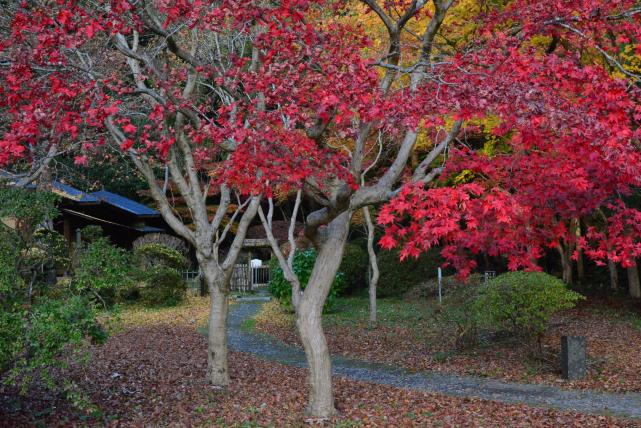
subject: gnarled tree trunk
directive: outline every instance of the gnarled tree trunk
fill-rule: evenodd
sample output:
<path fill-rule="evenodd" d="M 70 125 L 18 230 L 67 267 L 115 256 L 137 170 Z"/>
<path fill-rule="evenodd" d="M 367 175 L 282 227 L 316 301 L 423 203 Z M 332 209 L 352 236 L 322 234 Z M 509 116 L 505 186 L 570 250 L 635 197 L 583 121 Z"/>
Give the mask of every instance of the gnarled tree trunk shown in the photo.
<path fill-rule="evenodd" d="M 215 261 L 205 259 L 200 262 L 208 288 L 210 295 L 210 309 L 208 321 L 208 362 L 206 378 L 212 385 L 219 386 L 225 386 L 229 384 L 230 380 L 227 359 L 228 350 L 226 328 L 228 313 L 228 297 L 227 288 L 225 285 L 225 275 L 222 269 L 220 269 Z"/>
<path fill-rule="evenodd" d="M 297 325 L 309 365 L 309 373 L 310 393 L 307 413 L 311 416 L 321 418 L 329 418 L 336 413 L 332 388 L 332 379 L 331 358 L 322 326 L 322 312 L 325 301 L 340 265 L 348 232 L 351 213 L 345 212 L 333 220 L 326 229 L 319 232 L 320 236 L 317 242 L 317 258 L 306 289 L 300 302 L 297 312 Z"/>

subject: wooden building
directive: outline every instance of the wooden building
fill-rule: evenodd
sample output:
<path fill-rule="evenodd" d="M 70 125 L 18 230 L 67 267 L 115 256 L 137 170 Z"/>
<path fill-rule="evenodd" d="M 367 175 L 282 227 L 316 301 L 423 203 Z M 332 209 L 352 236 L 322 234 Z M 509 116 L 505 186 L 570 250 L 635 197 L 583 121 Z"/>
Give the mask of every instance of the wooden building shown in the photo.
<path fill-rule="evenodd" d="M 58 207 L 61 214 L 54 222 L 54 228 L 65 236 L 70 243 L 78 239 L 78 231 L 86 226 L 93 225 L 100 226 L 113 243 L 124 248 L 130 249 L 134 240 L 143 235 L 150 233 L 167 233 L 169 229 L 158 211 L 132 200 L 105 190 L 91 193 L 87 193 L 55 180 L 51 185 L 51 191 L 62 197 Z"/>

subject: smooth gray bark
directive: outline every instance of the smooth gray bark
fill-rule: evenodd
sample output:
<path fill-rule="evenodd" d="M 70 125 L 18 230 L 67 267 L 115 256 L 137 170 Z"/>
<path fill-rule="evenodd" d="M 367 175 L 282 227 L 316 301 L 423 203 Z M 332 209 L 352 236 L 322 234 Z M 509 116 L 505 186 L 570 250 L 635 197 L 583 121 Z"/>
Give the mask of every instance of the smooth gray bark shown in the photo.
<path fill-rule="evenodd" d="M 322 418 L 328 418 L 336 414 L 332 385 L 332 379 L 331 358 L 322 326 L 322 312 L 324 304 L 341 262 L 345 244 L 348 234 L 351 213 L 345 211 L 329 223 L 317 247 L 318 252 L 316 261 L 297 311 L 297 325 L 310 368 L 309 378 L 310 392 L 307 413 L 312 416 Z"/>
<path fill-rule="evenodd" d="M 228 310 L 228 294 L 224 291 L 228 288 L 224 286 L 225 278 L 224 272 L 218 267 L 216 262 L 212 260 L 199 260 L 208 288 L 210 295 L 210 310 L 208 320 L 208 361 L 206 378 L 212 385 L 221 386 L 229 385 L 230 381 L 227 358 L 228 352 L 226 329 Z"/>
<path fill-rule="evenodd" d="M 379 277 L 379 270 L 376 253 L 375 254 L 374 245 L 375 231 L 373 222 L 369 211 L 369 207 L 364 207 L 363 211 L 366 222 L 367 232 L 367 246 L 369 263 L 371 271 L 368 281 L 369 295 L 369 324 L 370 328 L 375 328 L 377 324 L 377 285 Z"/>

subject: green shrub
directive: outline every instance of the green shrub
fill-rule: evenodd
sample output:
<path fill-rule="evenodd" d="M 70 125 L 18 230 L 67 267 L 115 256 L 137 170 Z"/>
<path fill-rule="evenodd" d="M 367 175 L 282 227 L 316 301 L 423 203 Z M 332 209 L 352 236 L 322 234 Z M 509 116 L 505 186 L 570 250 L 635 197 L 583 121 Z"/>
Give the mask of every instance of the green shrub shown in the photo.
<path fill-rule="evenodd" d="M 179 271 L 170 267 L 160 266 L 155 266 L 144 272 L 144 280 L 139 290 L 140 296 L 143 303 L 150 306 L 174 306 L 184 299 L 187 290 L 187 286 Z"/>
<path fill-rule="evenodd" d="M 156 244 L 178 251 L 181 255 L 186 255 L 190 252 L 184 240 L 174 236 L 164 233 L 149 233 L 151 234 L 146 234 L 138 238 L 132 243 L 134 252 L 141 246 L 149 244 Z"/>
<path fill-rule="evenodd" d="M 398 250 L 388 251 L 382 251 L 378 253 L 378 261 L 380 273 L 377 292 L 379 297 L 397 297 L 402 295 L 415 286 L 437 276 L 437 268 L 444 262 L 438 249 L 433 249 L 420 255 L 418 259 L 409 258 L 401 262 Z"/>
<path fill-rule="evenodd" d="M 103 230 L 101 226 L 95 225 L 90 225 L 81 229 L 81 237 L 83 241 L 90 243 L 95 241 L 103 237 Z"/>
<path fill-rule="evenodd" d="M 134 262 L 142 268 L 148 268 L 157 266 L 161 266 L 176 269 L 185 269 L 188 265 L 188 261 L 180 252 L 175 249 L 167 247 L 161 244 L 155 243 L 149 243 L 138 246 L 134 251 Z"/>
<path fill-rule="evenodd" d="M 138 246 L 134 251 L 134 262 L 138 270 L 138 277 L 140 281 L 137 288 L 128 295 L 134 298 L 137 293 L 141 298 L 143 303 L 150 306 L 173 306 L 183 300 L 186 294 L 187 286 L 179 271 L 189 266 L 187 259 L 177 250 L 158 243 L 146 243 Z"/>
<path fill-rule="evenodd" d="M 0 221 L 0 381 L 20 387 L 21 392 L 26 392 L 34 379 L 53 389 L 56 386 L 50 373 L 50 368 L 62 366 L 71 360 L 78 360 L 78 352 L 84 339 L 88 338 L 98 342 L 105 339 L 105 332 L 96 322 L 96 303 L 69 283 L 51 284 L 49 273 L 67 263 L 66 243 L 62 237 L 54 232 L 39 230 L 40 226 L 56 216 L 55 205 L 56 197 L 47 192 L 13 189 L 0 189 L 0 218 L 14 219 L 18 227 L 14 229 Z M 68 395 L 76 393 L 75 389 L 66 387 Z"/>
<path fill-rule="evenodd" d="M 52 366 L 65 366 L 64 360 L 58 358 L 70 350 L 70 346 L 78 347 L 86 336 L 95 342 L 102 343 L 106 338 L 106 332 L 95 322 L 96 312 L 94 307 L 84 296 L 72 296 L 64 300 L 42 297 L 29 309 L 29 313 L 6 313 L 1 316 L 3 326 L 0 330 L 0 362 L 6 370 L 4 381 L 10 384 L 20 384 L 24 392 L 35 375 L 44 380 L 49 388 L 55 388 L 54 383 L 48 375 L 48 368 Z M 3 323 L 9 317 L 9 323 Z"/>
<path fill-rule="evenodd" d="M 362 288 L 366 288 L 368 284 L 368 272 L 369 260 L 367 251 L 363 246 L 355 243 L 348 243 L 345 247 L 342 261 L 340 266 L 339 271 L 343 273 L 345 278 L 345 286 L 343 291 L 346 293 L 350 293 Z"/>
<path fill-rule="evenodd" d="M 546 328 L 548 321 L 553 314 L 564 309 L 572 308 L 578 300 L 583 299 L 581 295 L 566 288 L 562 281 L 555 277 L 545 273 L 537 272 L 506 272 L 489 281 L 488 285 L 481 291 L 476 303 L 476 308 L 482 322 L 491 328 L 506 331 L 519 336 L 540 336 Z"/>
<path fill-rule="evenodd" d="M 132 282 L 132 275 L 130 255 L 127 251 L 112 245 L 107 238 L 98 237 L 78 251 L 73 284 L 80 291 L 93 295 L 106 306 L 110 306 L 121 300 L 125 291 L 130 289 Z"/>
<path fill-rule="evenodd" d="M 54 231 L 43 229 L 39 229 L 34 233 L 35 246 L 41 251 L 46 253 L 49 260 L 50 267 L 58 271 L 64 271 L 69 267 L 70 261 L 68 244 L 64 236 Z"/>
<path fill-rule="evenodd" d="M 291 284 L 286 280 L 277 260 L 273 259 L 271 263 L 271 271 L 269 289 L 272 295 L 276 298 L 286 307 L 292 309 L 291 296 Z M 303 251 L 299 251 L 295 254 L 293 266 L 293 270 L 297 274 L 301 284 L 302 290 L 306 287 L 312 271 L 316 258 L 316 253 L 314 249 L 308 249 Z M 344 287 L 345 281 L 345 277 L 342 272 L 338 272 L 331 287 L 323 309 L 325 312 L 330 311 L 333 307 L 337 297 Z"/>

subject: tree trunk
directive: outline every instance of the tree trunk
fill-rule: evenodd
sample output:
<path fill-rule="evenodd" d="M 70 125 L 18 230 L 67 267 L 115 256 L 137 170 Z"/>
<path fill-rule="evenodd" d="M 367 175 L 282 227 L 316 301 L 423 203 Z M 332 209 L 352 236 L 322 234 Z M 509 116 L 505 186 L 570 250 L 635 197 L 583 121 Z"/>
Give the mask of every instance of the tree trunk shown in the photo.
<path fill-rule="evenodd" d="M 301 302 L 297 324 L 309 366 L 309 379 L 310 389 L 307 414 L 314 417 L 329 418 L 336 413 L 334 403 L 332 384 L 331 358 L 322 326 L 322 306 L 311 302 Z"/>
<path fill-rule="evenodd" d="M 577 275 L 578 283 L 582 286 L 585 282 L 585 269 L 584 264 L 583 251 L 577 246 L 577 256 L 578 256 L 576 261 L 577 265 Z M 579 218 L 576 218 L 572 220 L 575 231 L 575 234 L 577 238 L 577 242 L 581 238 L 582 234 L 581 226 L 581 222 Z"/>
<path fill-rule="evenodd" d="M 204 260 L 201 264 L 210 295 L 210 309 L 208 325 L 208 362 L 206 378 L 212 385 L 219 386 L 227 386 L 230 382 L 228 366 L 228 352 L 226 328 L 228 312 L 228 295 L 225 285 L 225 276 L 223 270 L 219 268 L 216 261 Z"/>
<path fill-rule="evenodd" d="M 578 252 L 578 257 L 576 261 L 577 263 L 577 277 L 579 285 L 581 285 L 585 284 L 585 267 L 584 262 L 583 253 L 580 249 Z"/>
<path fill-rule="evenodd" d="M 321 418 L 329 418 L 336 414 L 332 386 L 331 358 L 322 326 L 322 309 L 341 262 L 343 251 L 349 228 L 350 213 L 343 213 L 333 220 L 321 234 L 320 241 L 317 245 L 318 254 L 310 277 L 297 311 L 297 324 L 310 369 L 309 375 L 310 391 L 307 413 L 312 417 Z"/>
<path fill-rule="evenodd" d="M 616 291 L 618 288 L 618 272 L 616 264 L 610 260 L 608 260 L 608 265 L 610 280 L 610 287 L 612 291 Z"/>
<path fill-rule="evenodd" d="M 377 284 L 379 277 L 379 271 L 376 254 L 374 250 L 374 244 L 375 232 L 374 227 L 369 210 L 369 207 L 364 207 L 363 210 L 366 222 L 368 236 L 367 239 L 367 246 L 369 263 L 371 270 L 371 275 L 368 275 L 369 287 L 369 328 L 375 328 L 377 323 Z"/>
<path fill-rule="evenodd" d="M 629 288 L 629 293 L 631 297 L 636 298 L 641 298 L 641 286 L 639 277 L 639 273 L 637 265 L 626 268 L 627 272 Z"/>
<path fill-rule="evenodd" d="M 563 281 L 567 284 L 572 286 L 573 280 L 573 267 L 572 260 L 569 253 L 562 244 L 559 244 L 557 248 L 561 258 L 562 269 L 563 277 Z"/>

